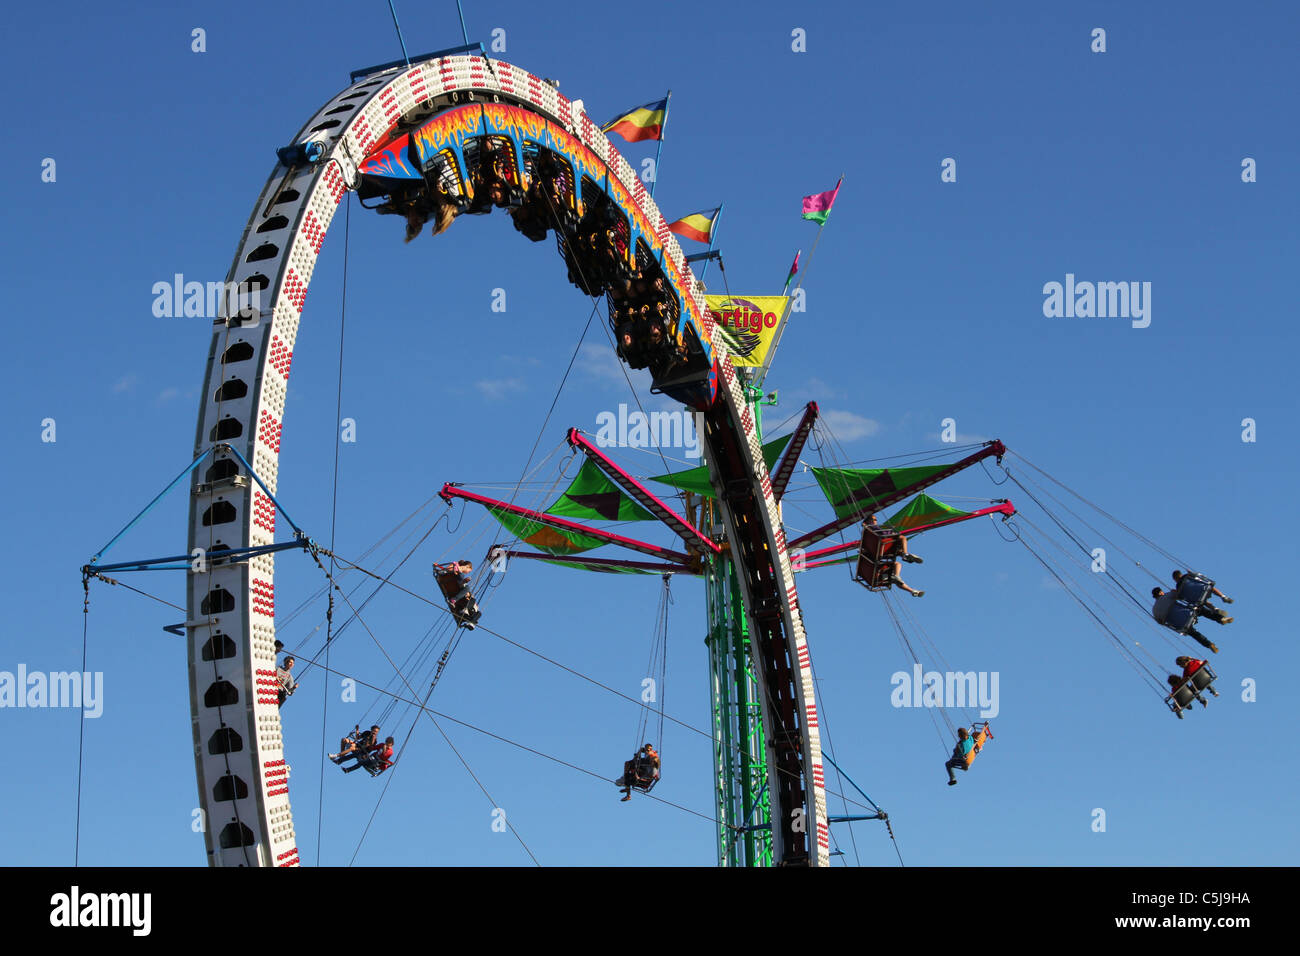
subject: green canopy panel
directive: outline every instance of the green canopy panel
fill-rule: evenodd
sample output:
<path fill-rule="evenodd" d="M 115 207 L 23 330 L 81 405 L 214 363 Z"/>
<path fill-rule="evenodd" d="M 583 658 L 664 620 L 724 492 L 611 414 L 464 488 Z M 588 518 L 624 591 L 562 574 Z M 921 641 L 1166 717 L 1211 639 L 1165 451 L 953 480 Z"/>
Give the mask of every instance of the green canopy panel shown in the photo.
<path fill-rule="evenodd" d="M 707 465 L 688 470 L 650 478 L 651 480 L 697 494 L 710 499 L 715 497 Z M 769 474 L 793 435 L 785 435 L 763 445 L 763 453 Z"/>
<path fill-rule="evenodd" d="M 654 515 L 644 509 L 615 485 L 591 460 L 587 459 L 568 488 L 546 512 L 551 515 L 590 520 L 627 521 L 657 520 Z"/>
<path fill-rule="evenodd" d="M 884 523 L 898 531 L 907 532 L 913 528 L 931 525 L 943 521 L 969 516 L 969 512 L 961 511 L 922 493 L 914 498 Z"/>
<path fill-rule="evenodd" d="M 871 513 L 877 500 L 923 480 L 951 467 L 950 463 L 931 466 L 921 466 L 885 469 L 856 469 L 814 468 L 810 469 L 839 519 Z"/>
<path fill-rule="evenodd" d="M 600 547 L 606 543 L 601 539 L 579 533 L 560 530 L 520 516 L 503 509 L 489 506 L 487 510 L 508 530 L 520 540 L 546 553 L 560 556 L 574 554 Z"/>

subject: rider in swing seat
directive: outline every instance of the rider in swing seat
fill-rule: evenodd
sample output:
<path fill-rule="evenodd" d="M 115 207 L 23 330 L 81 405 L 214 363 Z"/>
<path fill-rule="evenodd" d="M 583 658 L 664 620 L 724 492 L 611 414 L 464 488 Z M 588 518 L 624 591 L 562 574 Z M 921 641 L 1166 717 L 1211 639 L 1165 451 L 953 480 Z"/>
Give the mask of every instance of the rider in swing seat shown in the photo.
<path fill-rule="evenodd" d="M 378 776 L 393 765 L 394 738 L 390 736 L 382 743 L 377 743 L 372 746 L 369 751 L 360 757 L 355 765 L 343 769 L 346 774 L 360 768 L 365 768 L 373 776 Z"/>
<path fill-rule="evenodd" d="M 957 769 L 968 770 L 985 743 L 993 737 L 989 724 L 985 722 L 981 728 L 976 724 L 974 734 L 964 726 L 958 729 L 958 739 L 953 751 L 953 755 L 944 765 L 949 777 L 948 785 L 953 786 L 958 783 L 952 770 Z"/>
<path fill-rule="evenodd" d="M 1213 581 L 1197 573 L 1174 570 L 1172 576 L 1175 583 L 1174 591 L 1178 600 L 1187 604 L 1196 609 L 1199 616 L 1204 617 L 1224 625 L 1232 623 L 1234 619 L 1219 608 L 1209 603 L 1210 595 L 1217 595 L 1227 603 L 1233 602 L 1215 586 Z"/>
<path fill-rule="evenodd" d="M 1179 633 L 1186 634 L 1214 653 L 1219 652 L 1216 645 L 1194 628 L 1196 613 L 1194 608 L 1178 600 L 1175 592 L 1166 592 L 1156 585 L 1151 593 L 1155 599 L 1152 610 L 1152 616 L 1159 623 Z"/>
<path fill-rule="evenodd" d="M 887 531 L 878 525 L 875 515 L 871 513 L 863 523 L 864 542 L 868 536 L 885 537 L 888 533 L 893 533 L 893 540 L 882 554 L 880 562 L 874 562 L 878 572 L 883 565 L 886 574 L 873 576 L 873 580 L 883 585 L 893 585 L 918 598 L 924 596 L 925 591 L 912 588 L 901 579 L 901 562 L 923 563 L 923 559 L 918 556 L 910 554 L 905 536 L 891 530 Z"/>
<path fill-rule="evenodd" d="M 482 616 L 470 588 L 471 575 L 473 570 L 472 562 L 466 559 L 446 565 L 435 564 L 435 573 L 440 587 L 457 622 L 472 631 Z"/>
<path fill-rule="evenodd" d="M 958 738 L 951 757 L 944 765 L 948 775 L 948 786 L 955 786 L 958 782 L 953 772 L 956 768 L 965 772 L 969 766 L 967 758 L 973 751 L 975 742 L 966 727 L 960 727 L 957 732 Z"/>
<path fill-rule="evenodd" d="M 631 760 L 625 761 L 623 776 L 614 782 L 622 788 L 624 795 L 619 802 L 625 802 L 631 799 L 631 791 L 633 787 L 647 793 L 659 779 L 660 771 L 660 759 L 658 753 L 650 743 L 646 743 Z"/>
<path fill-rule="evenodd" d="M 345 760 L 352 759 L 361 760 L 376 744 L 380 730 L 379 725 L 373 725 L 368 731 L 361 731 L 358 724 L 350 734 L 341 740 L 339 752 L 328 755 L 329 759 L 338 764 L 342 764 Z"/>

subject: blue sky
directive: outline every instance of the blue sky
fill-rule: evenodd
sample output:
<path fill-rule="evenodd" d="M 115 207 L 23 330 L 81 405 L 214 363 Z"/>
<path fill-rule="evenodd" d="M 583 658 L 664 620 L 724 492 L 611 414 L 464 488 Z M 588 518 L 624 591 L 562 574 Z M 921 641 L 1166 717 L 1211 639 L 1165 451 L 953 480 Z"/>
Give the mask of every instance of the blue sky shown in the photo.
<path fill-rule="evenodd" d="M 1000 673 L 998 739 L 956 789 L 943 786 L 944 746 L 923 710 L 890 707 L 891 674 L 910 668 L 879 600 L 832 569 L 800 577 L 801 597 L 836 761 L 890 814 L 907 864 L 1284 864 L 1298 851 L 1290 734 L 1297 657 L 1287 606 L 1297 521 L 1293 303 L 1297 256 L 1296 9 L 1290 4 L 997 4 L 993 10 L 761 2 L 692 11 L 689 21 L 646 19 L 651 9 L 572 3 L 562 17 L 536 4 L 467 5 L 470 38 L 505 29 L 507 60 L 560 82 L 597 120 L 674 91 L 658 197 L 669 219 L 727 202 L 719 239 L 734 293 L 775 294 L 796 248 L 807 254 L 817 229 L 798 218 L 798 198 L 847 179 L 808 276 L 808 312 L 792 321 L 768 384 L 782 394 L 770 426 L 817 399 L 851 459 L 934 448 L 944 417 L 964 436 L 997 437 L 1223 583 L 1239 620 L 1219 633 L 1220 699 L 1178 722 L 1030 557 L 979 521 L 921 539 L 908 578 L 928 595 L 907 605 L 955 669 Z M 399 55 L 386 4 L 138 4 L 128 15 L 90 4 L 29 5 L 9 14 L 2 37 L 16 83 L 3 168 L 9 343 L 3 362 L 11 399 L 1 483 L 10 506 L 0 671 L 79 669 L 82 621 L 78 567 L 189 461 L 210 322 L 152 315 L 155 281 L 221 279 L 278 147 L 358 69 Z M 352 209 L 342 414 L 357 421 L 357 441 L 341 451 L 338 552 L 357 556 L 448 480 L 504 484 L 518 479 L 590 311 L 549 243 L 528 244 L 499 213 L 403 246 L 400 224 Z M 429 723 L 418 725 L 356 860 L 368 864 L 526 865 L 519 843 L 490 827 L 498 805 L 544 865 L 713 864 L 712 822 L 658 802 L 619 803 L 613 786 L 446 722 L 442 726 L 493 798 L 486 798 Z M 83 863 L 201 865 L 183 643 L 162 631 L 180 612 L 100 583 L 91 589 L 88 669 L 105 674 L 104 715 L 85 722 L 80 858 Z M 463 640 L 430 704 L 441 712 L 612 778 L 635 743 L 637 708 L 481 632 Z M 515 565 L 487 605 L 485 625 L 630 695 L 640 692 L 660 582 Z M 344 240 L 341 217 L 324 245 L 295 351 L 280 470 L 281 501 L 313 537 L 328 540 Z M 4 732 L 29 755 L 0 780 L 1 863 L 71 863 L 80 723 L 76 710 L 2 710 Z M 631 397 L 597 318 L 540 441 L 538 458 Z M 670 624 L 666 710 L 694 728 L 709 724 L 701 585 L 679 579 Z M 315 670 L 284 713 L 302 859 L 316 862 L 323 681 Z M 1080 280 L 1151 282 L 1151 323 L 1043 316 L 1043 286 L 1070 273 Z M 349 862 L 384 782 L 326 769 L 320 862 Z M 707 739 L 670 724 L 658 796 L 711 817 L 711 761 Z M 429 562 L 482 554 L 492 534 L 470 511 L 455 533 L 437 528 L 396 580 L 430 595 Z M 386 649 L 404 657 L 439 617 L 412 598 L 386 593 L 363 616 Z M 170 497 L 111 553 L 125 560 L 185 550 L 185 493 Z M 412 54 L 459 44 L 453 5 L 398 5 Z M 339 640 L 334 667 L 384 685 L 392 670 L 356 625 Z M 897 863 L 879 824 L 834 830 L 846 862 Z M 314 593 L 321 576 L 303 556 L 280 557 L 278 607 L 288 610 Z M 343 705 L 332 683 L 324 747 L 370 712 L 371 696 Z M 786 520 L 800 531 L 827 517 L 801 475 Z M 990 498 L 1005 494 L 976 469 L 942 486 L 942 494 Z M 314 648 L 318 603 L 280 631 L 289 647 Z M 128 582 L 183 604 L 183 580 L 162 571 Z M 638 475 L 660 472 L 658 456 L 630 449 L 619 456 Z M 624 152 L 635 166 L 654 144 L 630 144 Z M 944 158 L 956 159 L 957 182 L 939 181 Z M 1106 29 L 1106 53 L 1091 53 L 1093 28 Z M 191 52 L 192 28 L 206 30 L 206 53 Z M 507 312 L 491 312 L 493 289 L 506 289 Z M 1243 418 L 1256 420 L 1257 442 L 1241 441 Z M 793 29 L 806 30 L 806 53 L 790 50 Z M 1256 160 L 1257 182 L 1242 182 L 1243 158 Z M 1257 681 L 1257 701 L 1240 700 L 1245 679 Z"/>

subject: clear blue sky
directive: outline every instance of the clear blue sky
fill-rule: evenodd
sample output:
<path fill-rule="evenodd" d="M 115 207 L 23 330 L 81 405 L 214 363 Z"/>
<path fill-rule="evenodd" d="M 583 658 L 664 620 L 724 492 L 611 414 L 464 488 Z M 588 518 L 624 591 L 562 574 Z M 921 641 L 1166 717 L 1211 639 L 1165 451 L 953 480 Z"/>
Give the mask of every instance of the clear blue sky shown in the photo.
<path fill-rule="evenodd" d="M 773 425 L 816 398 L 853 459 L 932 448 L 947 416 L 964 436 L 998 437 L 1222 582 L 1239 620 L 1219 633 L 1222 698 L 1177 722 L 1031 558 L 978 522 L 920 540 L 926 563 L 907 574 L 928 596 L 909 605 L 954 668 L 1000 673 L 998 739 L 956 789 L 944 786 L 942 746 L 925 712 L 890 707 L 890 675 L 908 666 L 879 600 L 834 571 L 799 578 L 821 701 L 838 761 L 891 816 L 907 864 L 1287 864 L 1296 859 L 1293 611 L 1288 611 L 1297 525 L 1294 295 L 1297 257 L 1296 8 L 1290 4 L 998 4 L 992 9 L 760 1 L 655 21 L 652 7 L 467 3 L 471 39 L 506 30 L 506 59 L 560 82 L 597 120 L 674 91 L 658 196 L 669 218 L 727 202 L 719 238 L 733 292 L 777 293 L 795 249 L 809 250 L 816 227 L 798 219 L 799 197 L 847 180 L 808 276 L 809 311 L 791 324 L 769 384 L 782 390 Z M 3 169 L 7 324 L 4 498 L 9 504 L 0 671 L 79 669 L 82 621 L 78 567 L 189 461 L 210 322 L 153 317 L 151 286 L 174 276 L 220 281 L 279 146 L 358 69 L 399 55 L 385 3 L 237 3 L 204 5 L 51 3 L 15 7 L 2 29 L 11 88 Z M 447 480 L 506 483 L 518 478 L 590 309 L 549 244 L 528 244 L 499 213 L 403 246 L 400 223 L 353 210 L 342 414 L 357 421 L 358 441 L 342 449 L 338 551 L 357 555 Z M 357 860 L 361 864 L 527 864 L 519 844 L 489 827 L 499 805 L 543 864 L 713 864 L 712 823 L 651 800 L 619 804 L 614 787 L 447 723 L 443 726 L 494 799 L 488 802 L 429 723 L 418 726 Z M 160 629 L 180 613 L 102 583 L 92 589 L 88 666 L 106 680 L 104 716 L 86 722 L 81 862 L 202 865 L 183 644 Z M 483 633 L 464 640 L 431 702 L 438 710 L 612 777 L 634 745 L 637 708 Z M 532 565 L 511 568 L 483 623 L 631 695 L 644 675 L 659 584 Z M 328 540 L 344 231 L 337 219 L 316 272 L 295 353 L 279 489 L 295 521 Z M 79 738 L 75 710 L 4 710 L 0 722 L 15 754 L 0 784 L 0 863 L 71 863 Z M 540 455 L 630 397 L 597 320 L 540 443 Z M 666 709 L 695 728 L 709 723 L 701 586 L 675 582 Z M 323 682 L 316 670 L 283 712 L 302 859 L 315 863 Z M 1152 283 L 1152 322 L 1044 317 L 1042 286 L 1066 277 Z M 347 863 L 384 782 L 325 774 L 322 863 Z M 711 757 L 704 737 L 669 728 L 661 797 L 712 816 Z M 375 600 L 364 617 L 390 652 L 403 657 L 438 619 L 430 608 L 397 593 Z M 126 559 L 184 550 L 185 493 L 172 496 L 111 554 Z M 413 54 L 459 44 L 454 4 L 397 4 Z M 340 640 L 335 667 L 382 685 L 392 672 L 372 641 L 355 625 Z M 428 565 L 469 547 L 440 525 L 397 579 L 432 594 Z M 879 823 L 834 831 L 848 861 L 897 862 Z M 278 559 L 278 608 L 294 608 L 320 581 L 304 556 Z M 368 713 L 372 699 L 343 705 L 333 684 L 325 747 Z M 172 571 L 128 580 L 183 605 L 183 580 Z M 1004 494 L 976 470 L 942 487 L 947 494 L 991 497 Z M 281 630 L 289 647 L 311 647 L 320 603 Z M 641 475 L 657 472 L 658 457 L 628 450 L 621 459 Z M 786 514 L 792 528 L 813 526 L 812 495 Z M 943 158 L 957 160 L 957 183 L 939 181 Z M 207 53 L 191 53 L 192 28 L 206 29 Z M 1092 28 L 1106 29 L 1107 52 L 1090 52 Z M 1242 158 L 1257 161 L 1258 182 L 1241 182 Z M 492 289 L 507 290 L 508 312 L 491 312 Z M 1245 678 L 1257 680 L 1258 702 L 1239 700 Z M 1245 417 L 1257 421 L 1258 442 L 1240 441 Z M 1107 832 L 1091 831 L 1093 808 L 1107 810 Z M 807 52 L 791 52 L 793 29 L 806 30 Z M 44 158 L 57 161 L 57 181 L 40 181 Z M 41 442 L 45 418 L 57 421 L 57 442 Z"/>

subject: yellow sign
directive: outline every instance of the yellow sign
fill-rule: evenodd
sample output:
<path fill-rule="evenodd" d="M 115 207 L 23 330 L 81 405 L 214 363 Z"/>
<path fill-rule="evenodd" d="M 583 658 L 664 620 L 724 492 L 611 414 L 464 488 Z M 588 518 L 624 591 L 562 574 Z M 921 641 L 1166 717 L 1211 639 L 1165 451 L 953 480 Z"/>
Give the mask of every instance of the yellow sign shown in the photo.
<path fill-rule="evenodd" d="M 773 343 L 777 327 L 785 311 L 789 296 L 741 296 L 705 295 L 706 303 L 723 344 L 736 367 L 757 367 L 763 364 Z"/>

